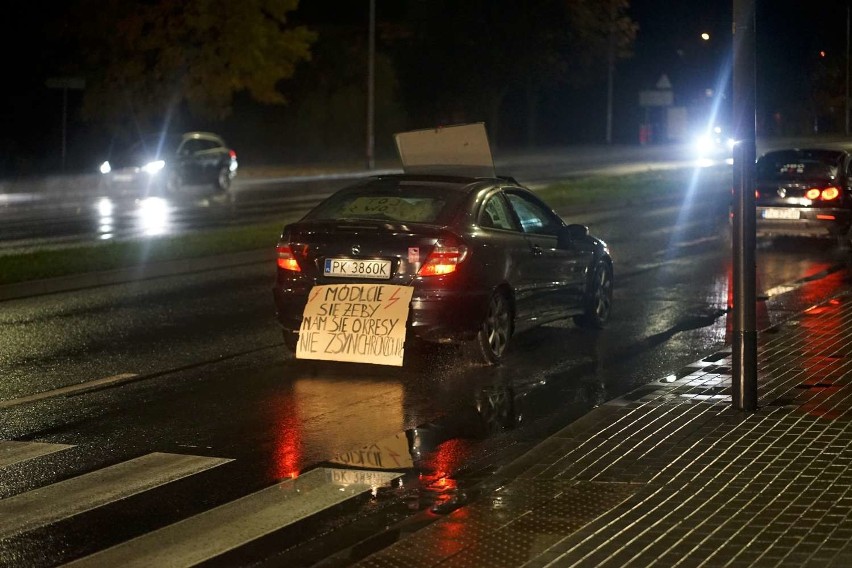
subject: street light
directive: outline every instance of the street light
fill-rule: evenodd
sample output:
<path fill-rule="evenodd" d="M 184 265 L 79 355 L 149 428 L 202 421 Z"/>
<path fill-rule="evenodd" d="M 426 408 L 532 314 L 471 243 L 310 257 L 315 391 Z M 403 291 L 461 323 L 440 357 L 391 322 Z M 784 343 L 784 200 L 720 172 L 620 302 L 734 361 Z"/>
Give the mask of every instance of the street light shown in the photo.
<path fill-rule="evenodd" d="M 705 41 L 709 41 L 710 38 L 710 34 L 705 32 L 703 33 L 701 33 L 701 39 Z"/>

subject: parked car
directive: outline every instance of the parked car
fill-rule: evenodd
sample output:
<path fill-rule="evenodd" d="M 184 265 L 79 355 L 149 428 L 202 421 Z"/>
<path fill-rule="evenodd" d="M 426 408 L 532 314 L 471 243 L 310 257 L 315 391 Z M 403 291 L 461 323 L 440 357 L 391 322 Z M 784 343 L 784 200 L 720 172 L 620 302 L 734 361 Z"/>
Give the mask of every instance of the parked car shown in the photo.
<path fill-rule="evenodd" d="M 199 187 L 207 193 L 227 194 L 238 168 L 236 152 L 227 146 L 221 136 L 207 132 L 187 132 L 182 134 L 157 134 L 144 137 L 124 150 L 119 151 L 101 164 L 100 168 L 105 186 L 112 192 L 136 192 L 144 195 L 159 194 L 178 196 Z"/>
<path fill-rule="evenodd" d="M 607 245 L 581 224 L 566 224 L 544 201 L 511 178 L 418 174 L 376 176 L 340 190 L 319 204 L 299 221 L 284 227 L 277 246 L 277 274 L 272 293 L 287 346 L 295 352 L 304 310 L 311 288 L 323 284 L 383 282 L 413 287 L 406 339 L 445 344 L 473 342 L 483 363 L 496 364 L 502 359 L 513 334 L 556 319 L 571 318 L 583 328 L 601 328 L 609 319 L 613 286 L 613 262 Z"/>
<path fill-rule="evenodd" d="M 843 149 L 811 148 L 807 149 L 784 149 L 767 152 L 757 160 L 755 173 L 756 227 L 757 235 L 763 237 L 785 236 L 835 239 L 840 244 L 846 246 L 849 242 L 852 217 L 852 182 L 849 177 L 852 166 L 852 153 Z"/>

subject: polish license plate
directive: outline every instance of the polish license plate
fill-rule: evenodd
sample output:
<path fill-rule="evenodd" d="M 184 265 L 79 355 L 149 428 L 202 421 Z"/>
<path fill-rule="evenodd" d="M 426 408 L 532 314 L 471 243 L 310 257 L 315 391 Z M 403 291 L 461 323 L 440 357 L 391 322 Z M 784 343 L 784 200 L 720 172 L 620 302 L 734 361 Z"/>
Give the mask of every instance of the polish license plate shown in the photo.
<path fill-rule="evenodd" d="M 133 177 L 131 174 L 114 174 L 112 179 L 114 180 L 112 181 L 127 182 L 132 181 Z"/>
<path fill-rule="evenodd" d="M 798 209 L 780 208 L 769 208 L 763 210 L 763 219 L 796 220 L 800 218 L 800 213 Z"/>
<path fill-rule="evenodd" d="M 325 259 L 324 270 L 324 276 L 360 278 L 390 279 L 391 260 L 360 260 L 333 258 Z"/>

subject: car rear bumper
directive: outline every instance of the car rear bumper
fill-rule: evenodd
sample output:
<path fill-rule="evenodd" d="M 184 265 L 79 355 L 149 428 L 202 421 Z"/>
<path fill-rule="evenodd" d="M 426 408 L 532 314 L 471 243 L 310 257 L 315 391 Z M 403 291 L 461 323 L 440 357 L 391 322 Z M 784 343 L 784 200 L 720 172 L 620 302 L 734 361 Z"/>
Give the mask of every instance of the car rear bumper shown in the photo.
<path fill-rule="evenodd" d="M 757 236 L 767 237 L 782 236 L 819 238 L 834 238 L 849 233 L 851 216 L 848 209 L 808 209 L 802 208 L 797 210 L 799 219 L 774 219 L 765 217 L 767 211 L 779 208 L 769 208 L 757 207 L 756 230 Z"/>
<path fill-rule="evenodd" d="M 485 316 L 489 295 L 487 291 L 451 290 L 444 289 L 422 290 L 415 288 L 410 307 L 408 325 L 408 333 L 424 341 L 443 343 L 472 339 L 478 331 Z M 277 284 L 272 288 L 276 310 L 276 316 L 281 326 L 287 331 L 299 331 L 309 287 L 300 288 Z"/>

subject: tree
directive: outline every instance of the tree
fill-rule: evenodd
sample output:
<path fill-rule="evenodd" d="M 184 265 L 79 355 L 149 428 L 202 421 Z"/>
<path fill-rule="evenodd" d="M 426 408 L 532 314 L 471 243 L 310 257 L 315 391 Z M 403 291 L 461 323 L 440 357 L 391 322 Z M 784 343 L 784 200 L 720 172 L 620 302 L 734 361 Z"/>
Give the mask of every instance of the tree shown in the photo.
<path fill-rule="evenodd" d="M 528 143 L 535 141 L 539 102 L 542 92 L 558 84 L 582 85 L 605 76 L 610 53 L 616 58 L 628 57 L 637 27 L 626 14 L 629 0 L 469 0 L 462 2 L 435 0 L 412 3 L 413 38 L 408 47 L 400 53 L 400 72 L 408 100 L 427 108 L 434 118 L 463 116 L 465 120 L 486 120 L 492 140 L 501 137 L 501 119 L 505 114 L 504 103 L 513 90 L 524 100 L 525 136 Z"/>
<path fill-rule="evenodd" d="M 78 0 L 68 9 L 88 15 L 85 21 L 65 17 L 65 21 L 80 21 L 79 27 L 64 29 L 66 41 L 77 47 L 78 61 L 69 67 L 87 79 L 82 115 L 89 120 L 121 124 L 129 121 L 154 126 L 184 104 L 195 117 L 221 119 L 230 114 L 235 94 L 247 91 L 255 101 L 270 104 L 282 104 L 287 101 L 278 84 L 293 75 L 298 62 L 308 60 L 315 34 L 303 26 L 288 26 L 287 14 L 298 7 L 298 0 L 242 0 L 238 2 L 223 0 Z"/>

